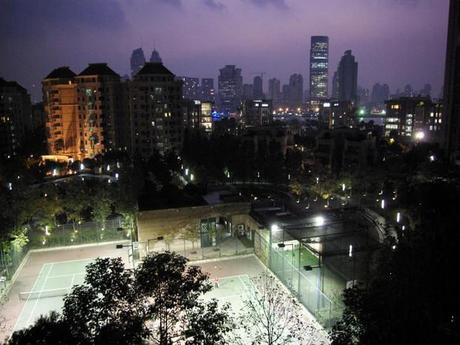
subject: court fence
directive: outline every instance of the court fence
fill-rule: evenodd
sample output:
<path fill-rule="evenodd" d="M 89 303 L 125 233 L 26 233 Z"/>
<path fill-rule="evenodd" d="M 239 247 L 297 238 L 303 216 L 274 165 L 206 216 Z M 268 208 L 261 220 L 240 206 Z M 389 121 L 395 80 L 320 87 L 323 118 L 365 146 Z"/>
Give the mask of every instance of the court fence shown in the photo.
<path fill-rule="evenodd" d="M 122 240 L 129 240 L 131 235 L 131 231 L 123 226 L 122 216 L 110 219 L 106 220 L 103 224 L 99 222 L 85 222 L 60 225 L 53 229 L 48 231 L 40 229 L 31 229 L 28 233 L 28 243 L 22 247 L 16 246 L 12 244 L 8 246 L 0 247 L 0 300 L 7 293 L 10 283 L 19 267 L 30 250 L 35 249 L 40 249 L 87 244 L 101 243 Z"/>

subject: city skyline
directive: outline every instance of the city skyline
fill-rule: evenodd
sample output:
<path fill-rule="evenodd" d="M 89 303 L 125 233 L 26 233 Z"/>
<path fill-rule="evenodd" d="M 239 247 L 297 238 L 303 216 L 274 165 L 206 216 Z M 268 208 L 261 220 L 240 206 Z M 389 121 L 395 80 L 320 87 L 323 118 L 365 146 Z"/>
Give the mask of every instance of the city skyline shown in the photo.
<path fill-rule="evenodd" d="M 336 66 L 344 50 L 352 49 L 360 64 L 359 84 L 370 89 L 375 82 L 387 83 L 393 91 L 410 82 L 417 90 L 427 83 L 432 83 L 435 97 L 440 93 L 445 67 L 438 61 L 444 61 L 447 26 L 447 1 L 403 1 L 357 0 L 346 5 L 336 0 L 329 0 L 320 4 L 297 1 L 245 1 L 225 2 L 193 0 L 189 2 L 179 1 L 155 1 L 142 7 L 135 4 L 113 1 L 111 7 L 100 1 L 82 1 L 63 8 L 52 0 L 38 6 L 21 1 L 9 2 L 1 0 L 6 10 L 1 12 L 2 51 L 7 52 L 2 57 L 0 75 L 7 80 L 15 80 L 32 92 L 35 101 L 40 100 L 40 80 L 54 67 L 67 65 L 77 71 L 89 63 L 106 62 L 121 75 L 130 74 L 129 60 L 132 50 L 142 46 L 147 55 L 154 48 L 158 50 L 166 66 L 177 75 L 217 78 L 219 68 L 227 64 L 234 64 L 240 67 L 245 81 L 253 80 L 254 75 L 264 72 L 264 90 L 269 79 L 275 77 L 285 84 L 292 73 L 300 73 L 308 81 L 307 62 L 310 36 L 325 35 L 330 36 L 330 66 Z M 103 20 L 90 14 L 105 6 Z M 271 25 L 265 31 L 260 16 L 263 12 L 264 21 L 269 21 Z M 196 21 L 197 15 L 206 16 L 206 21 Z M 147 17 L 146 13 L 153 13 L 156 20 Z M 68 20 L 70 12 L 79 14 Z M 181 27 L 170 24 L 179 20 Z M 227 20 L 235 25 L 221 25 Z M 359 19 L 355 16 L 359 8 Z M 161 18 L 154 15 L 161 12 Z M 240 12 L 245 14 L 238 19 Z"/>

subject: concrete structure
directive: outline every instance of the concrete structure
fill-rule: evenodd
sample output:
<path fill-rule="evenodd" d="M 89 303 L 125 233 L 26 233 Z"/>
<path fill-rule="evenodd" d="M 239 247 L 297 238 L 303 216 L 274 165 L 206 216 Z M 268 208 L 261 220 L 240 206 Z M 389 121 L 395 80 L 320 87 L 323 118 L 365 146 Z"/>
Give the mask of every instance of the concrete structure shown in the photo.
<path fill-rule="evenodd" d="M 172 72 L 167 69 L 162 63 L 146 63 L 142 69 L 135 75 L 129 86 L 129 111 L 131 119 L 131 153 L 146 158 L 150 157 L 153 151 L 156 150 L 163 154 L 170 150 L 179 150 L 182 144 L 183 127 L 182 104 L 182 82 L 177 80 Z"/>
<path fill-rule="evenodd" d="M 214 103 L 215 101 L 215 96 L 214 79 L 212 78 L 203 78 L 201 79 L 200 92 L 200 100 L 206 102 L 210 102 Z"/>
<path fill-rule="evenodd" d="M 133 50 L 130 61 L 131 72 L 131 76 L 133 76 L 138 73 L 141 68 L 142 68 L 146 61 L 144 53 L 142 48 L 138 48 L 134 50 Z"/>
<path fill-rule="evenodd" d="M 315 156 L 323 165 L 327 167 L 333 172 L 338 173 L 342 171 L 354 171 L 365 168 L 376 162 L 376 138 L 364 132 L 359 131 L 356 129 L 343 128 L 332 131 L 324 131 L 317 137 L 316 142 Z"/>
<path fill-rule="evenodd" d="M 388 136 L 394 134 L 400 137 L 414 140 L 414 142 L 421 140 L 432 142 L 439 142 L 441 139 L 443 116 L 443 103 L 436 102 L 427 97 L 402 97 L 397 99 L 393 99 L 386 102 L 385 129 L 385 135 Z"/>
<path fill-rule="evenodd" d="M 46 118 L 48 153 L 52 155 L 65 155 L 77 159 L 81 159 L 85 157 L 80 150 L 80 145 L 82 134 L 80 131 L 80 122 L 78 108 L 77 84 L 74 82 L 75 73 L 67 67 L 59 67 L 46 76 L 42 83 L 43 87 L 43 101 Z"/>
<path fill-rule="evenodd" d="M 162 63 L 162 60 L 159 53 L 156 49 L 154 49 L 151 54 L 150 60 L 148 60 L 152 63 Z"/>
<path fill-rule="evenodd" d="M 183 77 L 178 77 L 177 79 L 182 81 L 182 95 L 183 99 L 194 100 L 199 100 L 200 98 L 200 87 L 199 78 L 195 78 L 182 76 Z"/>
<path fill-rule="evenodd" d="M 242 115 L 242 119 L 246 127 L 252 127 L 263 126 L 271 124 L 273 120 L 273 109 L 271 100 L 258 100 L 248 100 L 244 102 L 243 106 Z"/>
<path fill-rule="evenodd" d="M 225 67 L 220 69 L 220 73 L 218 79 L 218 84 L 219 106 L 221 111 L 227 114 L 234 113 L 237 111 L 241 104 L 242 94 L 242 79 L 241 70 L 234 65 L 226 65 Z"/>
<path fill-rule="evenodd" d="M 336 79 L 337 87 L 338 99 L 341 101 L 350 101 L 356 104 L 358 99 L 357 98 L 358 72 L 358 64 L 355 59 L 353 55 L 351 50 L 347 50 L 344 54 L 340 61 L 338 66 Z"/>
<path fill-rule="evenodd" d="M 268 96 L 267 98 L 272 100 L 273 106 L 274 108 L 278 108 L 280 104 L 281 98 L 281 91 L 280 86 L 281 88 L 280 80 L 276 79 L 277 78 L 273 78 L 268 80 Z"/>
<path fill-rule="evenodd" d="M 0 77 L 0 157 L 14 156 L 20 147 L 26 131 L 33 128 L 31 101 L 30 96 L 24 87 L 13 81 L 6 81 Z"/>
<path fill-rule="evenodd" d="M 256 99 L 261 99 L 265 98 L 263 88 L 263 80 L 261 76 L 255 76 L 253 80 L 253 98 Z"/>
<path fill-rule="evenodd" d="M 309 73 L 310 77 L 310 101 L 316 101 L 324 99 L 328 97 L 328 74 L 329 52 L 329 38 L 326 36 L 311 36 Z"/>
<path fill-rule="evenodd" d="M 208 134 L 212 133 L 213 128 L 212 115 L 212 103 L 196 100 L 184 100 L 183 105 L 183 111 L 184 127 L 192 129 L 198 129 L 203 131 Z"/>
<path fill-rule="evenodd" d="M 445 73 L 444 97 L 445 101 L 445 120 L 443 124 L 443 146 L 447 153 L 449 161 L 460 166 L 460 97 L 457 96 L 460 94 L 460 8 L 460 2 L 455 0 L 450 0 L 449 17 Z"/>
<path fill-rule="evenodd" d="M 351 101 L 340 101 L 332 99 L 320 101 L 318 107 L 318 115 L 319 127 L 324 129 L 325 128 L 331 129 L 345 127 L 354 127 L 356 123 L 355 108 Z"/>
<path fill-rule="evenodd" d="M 289 83 L 289 91 L 288 102 L 287 106 L 292 109 L 302 108 L 303 106 L 303 78 L 301 74 L 293 74 L 290 76 Z"/>
<path fill-rule="evenodd" d="M 91 64 L 75 77 L 75 81 L 77 84 L 77 94 L 80 140 L 80 152 L 85 157 L 93 157 L 98 154 L 116 149 L 118 146 L 117 129 L 121 129 L 117 122 L 123 121 L 123 117 L 128 118 L 127 114 L 123 114 L 123 97 L 120 76 L 104 63 Z"/>

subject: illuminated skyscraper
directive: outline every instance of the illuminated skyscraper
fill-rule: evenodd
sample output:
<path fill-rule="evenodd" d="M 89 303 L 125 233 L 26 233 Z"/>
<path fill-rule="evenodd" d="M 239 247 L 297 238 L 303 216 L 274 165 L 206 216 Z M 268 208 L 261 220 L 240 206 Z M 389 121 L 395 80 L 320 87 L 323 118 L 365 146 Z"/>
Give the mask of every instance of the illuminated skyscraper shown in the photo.
<path fill-rule="evenodd" d="M 269 79 L 268 94 L 268 99 L 271 99 L 274 107 L 278 107 L 278 105 L 281 99 L 280 80 L 279 80 L 275 78 L 271 78 L 273 79 Z"/>
<path fill-rule="evenodd" d="M 310 62 L 310 100 L 317 101 L 328 97 L 328 72 L 329 38 L 326 36 L 312 36 L 311 39 Z"/>
<path fill-rule="evenodd" d="M 131 69 L 131 76 L 133 77 L 144 65 L 146 61 L 145 58 L 144 53 L 142 48 L 138 48 L 134 50 L 133 50 L 130 61 Z"/>
<path fill-rule="evenodd" d="M 220 73 L 218 79 L 218 91 L 220 106 L 221 111 L 225 113 L 232 113 L 237 111 L 241 104 L 242 92 L 242 79 L 241 70 L 234 65 L 226 65 L 224 68 L 220 69 Z"/>

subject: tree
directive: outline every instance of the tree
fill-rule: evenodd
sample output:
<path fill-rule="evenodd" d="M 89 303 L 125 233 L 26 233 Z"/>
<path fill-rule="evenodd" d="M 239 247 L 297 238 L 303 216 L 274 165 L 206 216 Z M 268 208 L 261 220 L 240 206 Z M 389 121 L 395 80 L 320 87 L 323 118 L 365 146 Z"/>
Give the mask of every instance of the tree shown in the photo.
<path fill-rule="evenodd" d="M 171 252 L 149 255 L 142 264 L 134 270 L 126 270 L 121 258 L 99 258 L 87 266 L 84 283 L 75 287 L 64 299 L 64 306 L 61 314 L 54 313 L 41 319 L 30 328 L 15 333 L 7 345 L 62 344 L 94 345 L 105 344 L 114 345 L 151 343 L 164 345 L 175 344 L 197 345 L 224 344 L 224 335 L 231 330 L 231 320 L 227 306 L 220 308 L 215 300 L 205 302 L 202 298 L 204 293 L 212 289 L 208 277 L 196 266 L 188 266 L 186 258 Z"/>
<path fill-rule="evenodd" d="M 271 274 L 264 273 L 254 279 L 254 284 L 256 288 L 254 295 L 244 301 L 245 306 L 241 317 L 241 321 L 248 338 L 252 340 L 252 344 L 280 345 L 291 344 L 324 344 L 325 337 L 320 333 L 319 329 L 311 322 L 306 321 L 306 315 L 302 313 L 301 309 L 296 299 L 286 292 L 280 283 Z"/>
<path fill-rule="evenodd" d="M 396 238 L 389 238 L 379 253 L 376 268 L 368 285 L 345 293 L 345 310 L 342 318 L 335 326 L 331 334 L 334 345 L 349 345 L 412 344 L 427 345 L 460 343 L 460 299 L 456 286 L 456 278 L 452 268 L 460 266 L 460 259 L 458 252 L 460 216 L 458 210 L 458 200 L 460 193 L 458 187 L 450 183 L 434 182 L 414 186 L 411 194 L 407 199 L 411 204 L 406 206 L 411 209 L 414 217 L 418 217 L 413 229 L 399 230 Z"/>
<path fill-rule="evenodd" d="M 208 303 L 199 303 L 193 308 L 187 311 L 187 318 L 189 321 L 184 333 L 186 345 L 222 345 L 227 343 L 223 336 L 224 334 L 229 333 L 233 330 L 233 323 L 229 314 L 229 305 L 227 304 L 220 309 L 216 300 L 213 300 Z"/>
<path fill-rule="evenodd" d="M 75 337 L 89 340 L 93 344 L 142 344 L 144 338 L 150 333 L 144 324 L 145 316 L 142 301 L 138 296 L 134 278 L 132 272 L 126 270 L 121 258 L 99 258 L 87 266 L 84 284 L 74 287 L 71 293 L 64 298 L 63 317 L 71 326 L 71 334 Z"/>
<path fill-rule="evenodd" d="M 184 329 L 184 324 L 187 324 L 186 312 L 191 309 L 195 308 L 198 304 L 198 298 L 211 289 L 211 285 L 206 274 L 202 273 L 198 266 L 187 266 L 187 258 L 171 252 L 164 252 L 147 256 L 136 271 L 135 275 L 139 293 L 145 297 L 148 305 L 147 310 L 147 317 L 153 321 L 153 329 L 152 336 L 157 343 L 163 345 L 173 344 L 173 340 L 182 336 Z"/>
<path fill-rule="evenodd" d="M 53 312 L 46 316 L 41 316 L 33 325 L 26 329 L 14 332 L 12 336 L 7 343 L 9 345 L 23 345 L 27 344 L 40 345 L 46 345 L 50 344 L 59 345 L 68 345 L 77 344 L 77 341 L 70 335 L 68 324 L 63 321 L 61 316 L 57 312 Z"/>

